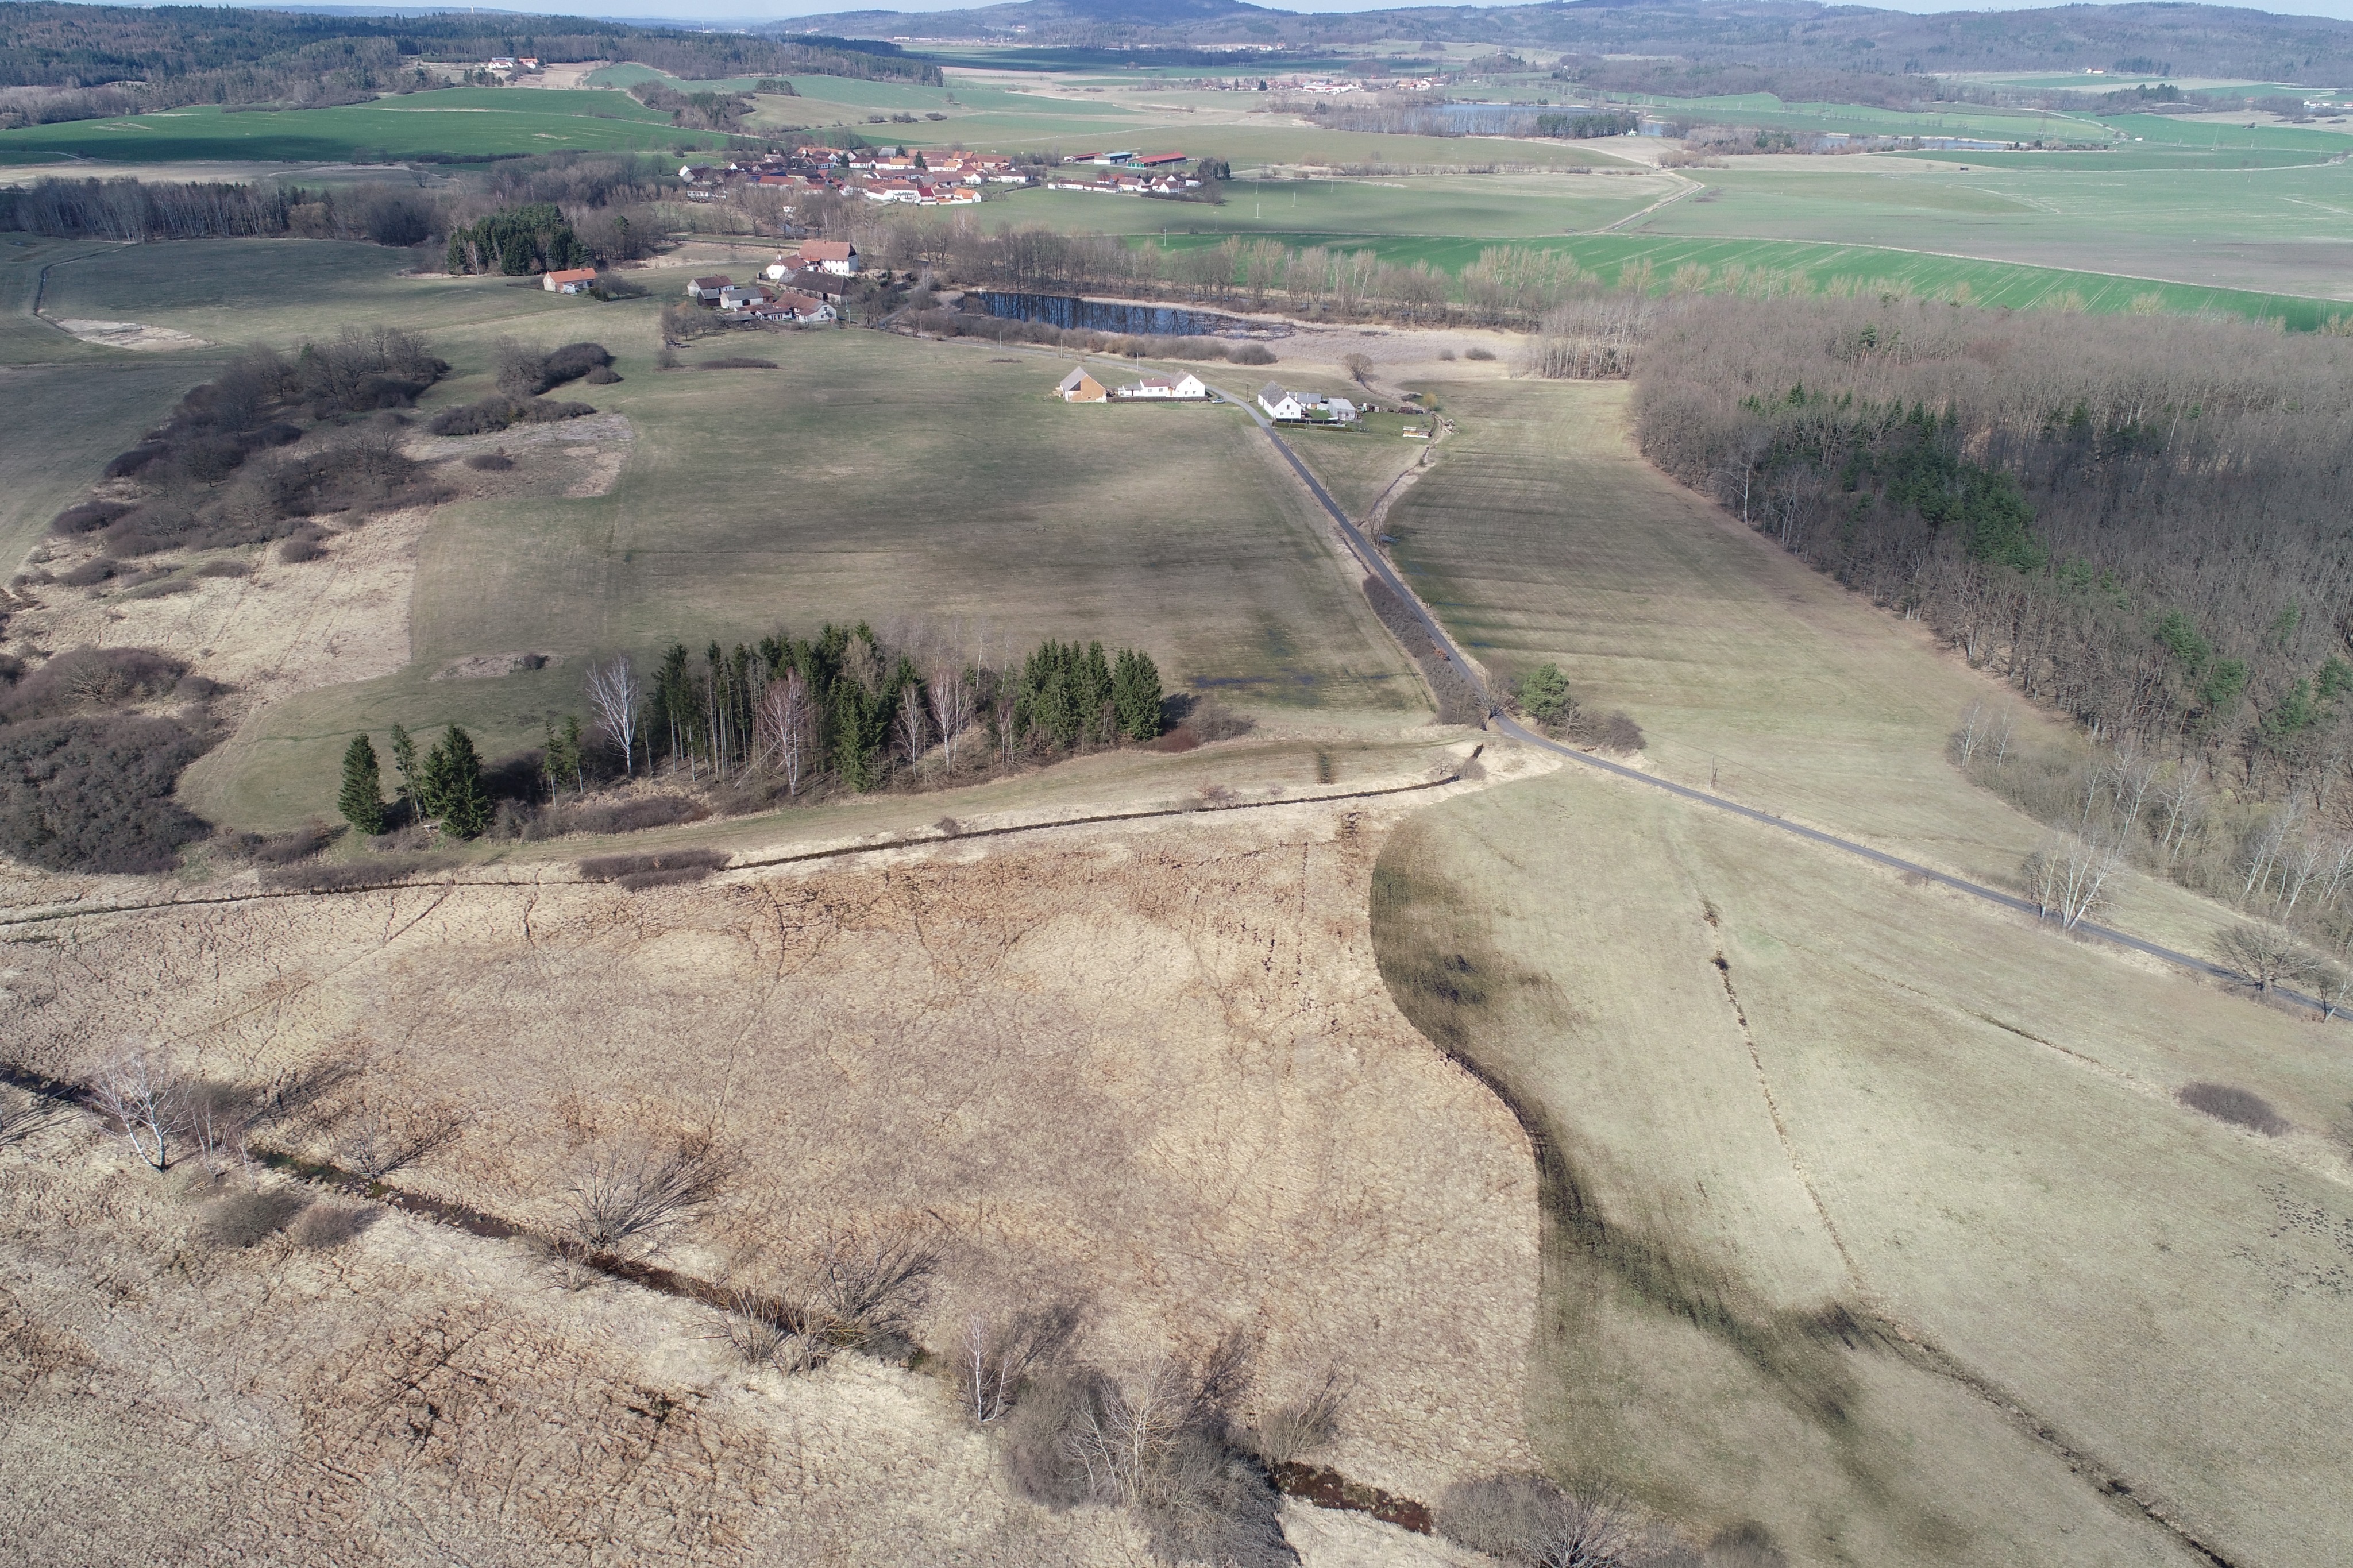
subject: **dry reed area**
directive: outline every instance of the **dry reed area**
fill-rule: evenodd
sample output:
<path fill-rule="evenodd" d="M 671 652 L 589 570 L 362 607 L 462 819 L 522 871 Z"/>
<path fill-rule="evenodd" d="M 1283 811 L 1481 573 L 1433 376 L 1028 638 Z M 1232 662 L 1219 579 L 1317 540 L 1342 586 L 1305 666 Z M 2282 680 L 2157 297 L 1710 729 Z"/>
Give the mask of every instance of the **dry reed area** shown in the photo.
<path fill-rule="evenodd" d="M 1366 912 L 1372 862 L 1394 812 L 1324 805 L 1124 831 L 1079 830 L 776 877 L 744 874 L 632 893 L 617 885 L 465 886 L 261 900 L 15 929 L 6 944 L 5 1030 L 29 1066 L 77 1077 L 124 1046 L 151 1047 L 188 1071 L 288 1096 L 270 1139 L 306 1155 L 390 1164 L 395 1183 L 555 1230 L 629 1152 L 682 1138 L 722 1153 L 716 1195 L 649 1250 L 662 1264 L 759 1289 L 786 1289 L 842 1242 L 901 1238 L 937 1255 L 913 1339 L 949 1349 L 975 1313 L 1072 1308 L 1083 1354 L 1114 1369 L 1240 1335 L 1249 1347 L 1251 1408 L 1271 1409 L 1335 1379 L 1346 1398 L 1326 1463 L 1395 1493 L 1430 1497 L 1459 1477 L 1526 1463 L 1520 1393 L 1535 1300 L 1535 1203 L 1525 1145 L 1507 1112 L 1398 1017 L 1373 965 Z M 315 1400 L 373 1444 L 329 1489 L 396 1488 L 384 1424 L 409 1419 L 361 1380 Z M 665 1308 L 610 1329 L 616 1354 L 655 1359 L 699 1354 Z M 206 1267 L 172 1309 L 194 1320 L 245 1311 Z M 214 1381 L 256 1353 L 232 1334 L 220 1350 L 174 1350 L 189 1378 Z M 153 1206 L 171 1179 L 124 1171 L 100 1206 Z M 630 1443 L 618 1406 L 564 1417 L 596 1445 Z M 407 1321 L 409 1285 L 332 1287 L 371 1300 L 386 1324 Z M 490 1292 L 476 1310 L 504 1322 L 553 1284 Z M 116 1542 L 130 1539 L 153 1505 L 119 1498 Z M 723 1472 L 702 1480 L 719 1513 L 744 1497 Z M 801 1468 L 818 1490 L 848 1484 L 816 1453 Z M 427 1538 L 382 1506 L 377 1527 L 413 1545 Z M 52 1308 L 19 1307 L 27 1332 L 49 1333 Z M 242 1291 L 284 1293 L 266 1269 Z M 917 1379 L 944 1407 L 948 1380 Z M 494 1371 L 478 1397 L 508 1399 Z"/>

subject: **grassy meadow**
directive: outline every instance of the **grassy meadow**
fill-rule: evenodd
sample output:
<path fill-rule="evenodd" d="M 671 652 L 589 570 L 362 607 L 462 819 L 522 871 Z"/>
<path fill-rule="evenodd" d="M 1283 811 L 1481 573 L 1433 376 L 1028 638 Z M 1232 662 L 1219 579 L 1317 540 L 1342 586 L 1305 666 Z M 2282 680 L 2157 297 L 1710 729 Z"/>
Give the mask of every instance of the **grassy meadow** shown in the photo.
<path fill-rule="evenodd" d="M 533 650 L 566 655 L 813 631 L 825 621 L 956 624 L 1008 649 L 1052 636 L 1140 646 L 1154 654 L 1171 689 L 1191 686 L 1257 709 L 1412 723 L 1424 710 L 1418 683 L 1333 560 L 1315 514 L 1239 409 L 1062 405 L 1047 395 L 1063 364 L 1053 357 L 843 331 L 723 339 L 684 357 L 756 353 L 780 370 L 656 371 L 654 315 L 685 274 L 647 273 L 651 297 L 610 304 L 564 299 L 506 279 L 400 279 L 397 252 L 321 241 L 216 241 L 103 248 L 52 273 L 47 308 L 55 314 L 103 314 L 108 301 L 138 297 L 140 319 L 227 344 L 331 334 L 345 322 L 389 321 L 426 331 L 457 373 L 427 397 L 426 412 L 489 392 L 495 338 L 604 342 L 626 380 L 588 391 L 599 409 L 626 415 L 635 434 L 615 489 L 601 497 L 461 502 L 439 509 L 423 544 L 410 613 L 412 667 L 396 677 L 319 690 L 279 703 L 199 768 L 190 789 L 225 820 L 249 825 L 301 820 L 330 796 L 338 736 L 360 728 L 468 722 L 493 752 L 532 744 L 545 716 L 580 708 L 578 664 L 489 680 L 437 683 L 427 677 L 467 654 Z M 149 355 L 162 380 L 155 401 L 81 459 L 48 462 L 76 489 L 207 368 L 178 355 Z M 26 543 L 60 500 L 23 520 Z"/>
<path fill-rule="evenodd" d="M 89 344 L 32 315 L 34 299 L 46 269 L 47 313 L 121 320 L 104 301 L 89 301 L 90 309 L 58 310 L 63 280 L 79 266 L 121 255 L 120 247 L 12 236 L 0 237 L 0 417 L 8 435 L 0 448 L 0 569 L 12 574 L 57 511 L 79 498 L 110 458 L 162 419 L 189 384 L 203 378 L 220 357 L 213 350 L 136 353 Z"/>
<path fill-rule="evenodd" d="M 1647 765 L 1655 773 L 1980 880 L 2006 886 L 2044 836 L 2042 827 L 1963 778 L 1946 760 L 1946 741 L 1971 703 L 2015 707 L 2022 746 L 2068 747 L 2073 735 L 1934 645 L 1927 634 L 1820 575 L 1644 463 L 1632 447 L 1623 384 L 1514 383 L 1438 387 L 1459 432 L 1436 448 L 1429 473 L 1400 497 L 1383 525 L 1401 573 L 1498 681 L 1546 661 L 1558 662 L 1580 701 L 1627 710 L 1645 730 Z M 2187 951 L 2208 951 L 2231 912 L 2177 886 L 2135 872 L 2118 888 L 2112 923 Z"/>
<path fill-rule="evenodd" d="M 1390 840 L 1376 874 L 1373 931 L 1384 976 L 1409 1018 L 1504 1089 L 1555 1147 L 1530 1429 L 1552 1472 L 1599 1478 L 1711 1528 L 1760 1521 L 1796 1562 L 2160 1565 L 2199 1561 L 2102 1481 L 2110 1476 L 2232 1563 L 2321 1563 L 2351 1528 L 2331 1436 L 2353 1419 L 2353 1384 L 2342 1358 L 2346 1159 L 2326 1134 L 2353 1098 L 2353 1071 L 2337 1034 L 2035 930 L 2030 922 L 1873 871 L 1761 828 L 1574 769 L 1432 806 Z M 2297 1129 L 2271 1140 L 2201 1117 L 2171 1098 L 2193 1080 L 2233 1083 L 2265 1096 Z"/>

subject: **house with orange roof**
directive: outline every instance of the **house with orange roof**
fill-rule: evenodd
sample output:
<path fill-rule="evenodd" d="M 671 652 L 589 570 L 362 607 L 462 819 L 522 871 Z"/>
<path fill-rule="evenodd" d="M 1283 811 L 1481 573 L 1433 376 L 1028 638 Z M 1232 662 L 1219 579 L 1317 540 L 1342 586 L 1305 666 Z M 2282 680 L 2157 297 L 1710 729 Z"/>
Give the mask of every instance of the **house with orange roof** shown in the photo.
<path fill-rule="evenodd" d="M 594 267 L 548 271 L 543 275 L 543 289 L 568 295 L 583 293 L 594 288 L 597 280 L 597 274 Z"/>

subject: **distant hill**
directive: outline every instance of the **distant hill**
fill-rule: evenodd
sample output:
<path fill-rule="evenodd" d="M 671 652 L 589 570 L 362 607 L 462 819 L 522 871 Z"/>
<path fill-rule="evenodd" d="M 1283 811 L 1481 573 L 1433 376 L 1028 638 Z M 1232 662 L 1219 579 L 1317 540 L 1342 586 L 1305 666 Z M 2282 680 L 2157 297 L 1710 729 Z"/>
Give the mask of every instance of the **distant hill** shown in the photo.
<path fill-rule="evenodd" d="M 2080 5 L 2035 10 L 1923 15 L 1789 0 L 1590 0 L 1513 6 L 1435 6 L 1349 14 L 1300 14 L 1229 0 L 1018 0 L 1010 4 L 934 13 L 863 11 L 797 18 L 759 29 L 780 37 L 810 30 L 846 37 L 995 40 L 1050 47 L 1197 48 L 1223 43 L 1328 48 L 1397 39 L 1485 44 L 1592 55 L 1660 55 L 1688 60 L 1789 69 L 1883 72 L 1892 75 L 1991 70 L 2105 70 L 2353 86 L 2353 22 L 2213 5 L 2169 4 Z"/>

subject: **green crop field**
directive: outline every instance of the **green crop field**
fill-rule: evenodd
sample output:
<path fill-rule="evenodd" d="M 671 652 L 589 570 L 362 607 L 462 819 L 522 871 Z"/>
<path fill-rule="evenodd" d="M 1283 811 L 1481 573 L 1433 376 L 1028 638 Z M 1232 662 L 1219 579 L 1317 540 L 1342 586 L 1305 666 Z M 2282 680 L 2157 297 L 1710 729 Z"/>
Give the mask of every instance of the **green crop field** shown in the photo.
<path fill-rule="evenodd" d="M 1331 236 L 1423 236 L 1498 240 L 1571 234 L 1599 228 L 1639 212 L 1680 187 L 1667 176 L 1631 172 L 1604 175 L 1585 174 L 1405 176 L 1380 178 L 1238 180 L 1227 185 L 1223 205 L 1170 202 L 1039 189 L 1018 191 L 983 208 L 988 223 L 1044 223 L 1057 227 L 1137 235 L 1164 233 L 1291 234 L 1310 231 Z"/>
<path fill-rule="evenodd" d="M 2254 125 L 2174 116 L 2133 115 L 2112 117 L 2105 122 L 2122 134 L 2153 145 L 2168 145 L 2198 150 L 2244 148 L 2263 151 L 2300 151 L 2333 156 L 2353 154 L 2353 134 L 2340 129 L 2282 125 Z"/>
<path fill-rule="evenodd" d="M 1929 254 L 1894 247 L 1728 238 L 1666 237 L 1636 233 L 1529 239 L 1513 242 L 1566 254 L 1603 282 L 1616 284 L 1629 268 L 1648 267 L 1653 293 L 1679 287 L 1704 289 L 1769 283 L 1778 288 L 1894 292 L 2005 308 L 2195 313 L 2208 310 L 2282 321 L 2291 330 L 2314 330 L 2353 310 L 2326 300 Z M 1498 241 L 1441 238 L 1347 238 L 1317 232 L 1278 232 L 1259 236 L 1294 245 L 1370 250 L 1392 264 L 1427 263 L 1457 273 Z M 1152 237 L 1166 249 L 1222 243 L 1223 234 L 1204 232 Z"/>
<path fill-rule="evenodd" d="M 296 163 L 543 153 L 569 150 L 639 151 L 683 145 L 724 146 L 725 137 L 678 130 L 624 93 L 591 90 L 454 88 L 316 110 L 232 112 L 204 105 L 121 119 L 62 122 L 0 132 L 0 163 L 32 163 L 86 159 L 108 163 L 223 160 Z"/>
<path fill-rule="evenodd" d="M 1939 136 L 2031 142 L 2035 140 L 2105 141 L 2109 133 L 2094 120 L 2049 111 L 1957 104 L 1928 110 L 1900 110 L 1857 104 L 1785 102 L 1770 93 L 1687 99 L 1630 94 L 1630 100 L 1650 106 L 1666 117 L 1693 119 L 1701 122 L 1874 136 Z"/>

